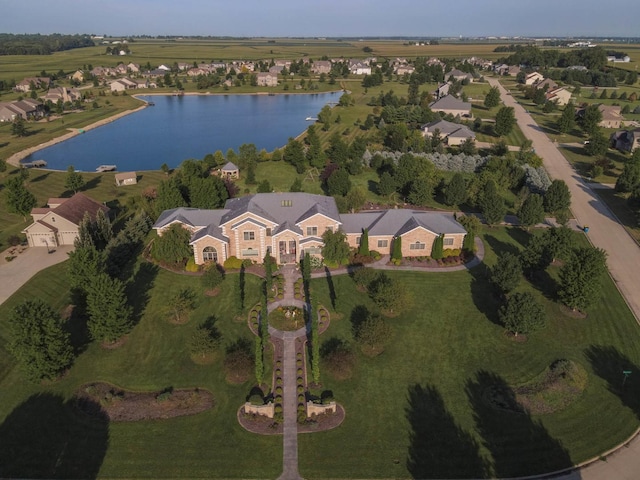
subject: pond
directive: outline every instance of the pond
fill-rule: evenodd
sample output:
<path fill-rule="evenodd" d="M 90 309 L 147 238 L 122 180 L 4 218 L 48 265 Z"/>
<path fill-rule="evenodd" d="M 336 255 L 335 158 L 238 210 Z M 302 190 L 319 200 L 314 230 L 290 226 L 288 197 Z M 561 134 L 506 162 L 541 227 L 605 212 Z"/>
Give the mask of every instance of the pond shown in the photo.
<path fill-rule="evenodd" d="M 116 165 L 119 171 L 158 169 L 164 162 L 172 168 L 178 166 L 183 160 L 191 158 L 202 159 L 206 154 L 221 150 L 224 154 L 230 148 L 237 151 L 239 146 L 245 143 L 254 143 L 259 150 L 264 148 L 268 151 L 284 146 L 290 137 L 295 137 L 302 133 L 310 123 L 307 118 L 316 116 L 325 104 L 338 101 L 341 92 L 315 94 L 241 95 L 190 95 L 182 96 L 160 95 L 139 95 L 141 99 L 155 103 L 153 105 L 113 122 L 38 151 L 23 161 L 46 160 L 48 169 L 65 170 L 72 164 L 76 170 L 93 171 L 100 165 Z"/>

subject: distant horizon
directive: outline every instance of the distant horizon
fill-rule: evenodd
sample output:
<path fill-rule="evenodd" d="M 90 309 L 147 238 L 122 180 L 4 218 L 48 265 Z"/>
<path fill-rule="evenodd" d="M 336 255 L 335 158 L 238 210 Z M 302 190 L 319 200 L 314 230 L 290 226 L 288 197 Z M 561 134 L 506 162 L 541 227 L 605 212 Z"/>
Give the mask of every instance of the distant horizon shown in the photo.
<path fill-rule="evenodd" d="M 640 3 L 636 0 L 611 0 L 605 4 L 591 0 L 539 0 L 535 3 L 499 0 L 458 0 L 453 10 L 450 4 L 436 2 L 431 5 L 421 0 L 396 0 L 392 3 L 380 0 L 324 0 L 313 5 L 293 0 L 246 0 L 242 2 L 230 2 L 223 0 L 137 0 L 133 2 L 121 0 L 97 3 L 74 0 L 32 0 L 5 5 L 0 20 L 0 31 L 11 33 L 38 32 L 44 34 L 56 33 L 69 34 L 77 33 L 79 24 L 84 31 L 97 35 L 204 36 L 250 38 L 315 38 L 319 37 L 342 38 L 377 38 L 400 37 L 407 38 L 460 37 L 525 37 L 529 38 L 564 37 L 622 38 L 639 36 L 636 20 L 640 15 Z"/>

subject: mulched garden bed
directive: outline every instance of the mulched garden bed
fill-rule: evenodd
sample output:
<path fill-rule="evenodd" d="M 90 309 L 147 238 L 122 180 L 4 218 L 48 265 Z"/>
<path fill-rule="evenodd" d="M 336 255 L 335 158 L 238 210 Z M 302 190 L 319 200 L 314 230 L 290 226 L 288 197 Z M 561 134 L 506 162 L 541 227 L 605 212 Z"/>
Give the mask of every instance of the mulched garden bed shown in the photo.
<path fill-rule="evenodd" d="M 135 392 L 122 389 L 106 383 L 98 382 L 84 385 L 75 393 L 75 405 L 79 410 L 92 417 L 101 418 L 107 417 L 111 422 L 131 422 L 145 420 L 157 420 L 197 414 L 212 408 L 214 404 L 214 397 L 212 393 L 206 390 L 196 388 L 192 389 L 181 389 L 152 392 Z"/>

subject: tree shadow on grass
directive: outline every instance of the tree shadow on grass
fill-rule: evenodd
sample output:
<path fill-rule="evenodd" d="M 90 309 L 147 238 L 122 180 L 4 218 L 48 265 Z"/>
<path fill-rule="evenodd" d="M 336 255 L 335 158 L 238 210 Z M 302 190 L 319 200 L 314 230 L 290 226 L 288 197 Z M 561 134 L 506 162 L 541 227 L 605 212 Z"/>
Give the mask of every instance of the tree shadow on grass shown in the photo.
<path fill-rule="evenodd" d="M 46 172 L 30 180 L 30 183 L 35 183 L 40 182 L 45 180 L 50 176 L 51 172 Z"/>
<path fill-rule="evenodd" d="M 80 304 L 71 304 L 68 308 L 70 309 L 65 325 L 65 330 L 70 334 L 70 340 L 76 356 L 85 351 L 92 340 L 87 324 L 87 317 L 85 303 L 83 298 Z M 64 313 L 63 317 L 67 315 Z"/>
<path fill-rule="evenodd" d="M 478 442 L 467 432 L 459 427 L 452 416 L 447 410 L 440 394 L 434 387 L 416 384 L 409 387 L 408 392 L 408 404 L 405 410 L 407 420 L 410 426 L 410 442 L 407 461 L 407 467 L 413 478 L 480 478 L 486 475 L 486 462 L 480 455 Z"/>
<path fill-rule="evenodd" d="M 485 234 L 484 239 L 489 245 L 494 252 L 499 256 L 503 253 L 511 253 L 515 255 L 519 255 L 520 251 L 517 246 L 510 243 L 504 242 L 493 236 L 489 234 Z"/>
<path fill-rule="evenodd" d="M 469 270 L 472 277 L 471 288 L 471 293 L 472 299 L 477 309 L 489 319 L 493 323 L 502 327 L 502 323 L 498 316 L 498 310 L 501 304 L 500 298 L 496 294 L 495 289 L 489 280 L 490 274 L 489 268 L 483 263 Z"/>
<path fill-rule="evenodd" d="M 367 307 L 363 305 L 356 305 L 352 310 L 350 316 L 350 320 L 352 327 L 352 332 L 355 337 L 363 322 L 365 322 L 371 315 L 371 313 Z"/>
<path fill-rule="evenodd" d="M 88 479 L 97 477 L 109 444 L 109 424 L 98 403 L 91 410 L 97 413 L 91 417 L 76 410 L 72 404 L 73 400 L 65 402 L 62 397 L 48 393 L 33 395 L 12 411 L 0 426 L 0 478 L 47 478 Z"/>
<path fill-rule="evenodd" d="M 158 272 L 158 267 L 154 264 L 144 261 L 140 263 L 132 279 L 126 286 L 126 293 L 133 310 L 132 315 L 136 324 L 139 322 L 143 314 L 150 299 L 150 292 L 154 285 Z"/>
<path fill-rule="evenodd" d="M 506 229 L 508 235 L 515 241 L 523 248 L 527 246 L 532 236 L 531 233 L 522 228 L 512 228 L 514 227 Z"/>
<path fill-rule="evenodd" d="M 513 391 L 503 378 L 494 373 L 480 370 L 476 374 L 475 379 L 467 380 L 466 393 L 474 413 L 477 432 L 482 436 L 484 446 L 491 454 L 493 460 L 488 473 L 491 477 L 503 478 L 546 473 L 572 467 L 573 463 L 569 453 L 563 446 L 561 442 L 551 437 L 541 422 L 533 419 L 528 412 L 519 407 Z M 521 450 L 526 446 L 527 451 Z"/>
<path fill-rule="evenodd" d="M 100 175 L 94 175 L 91 179 L 84 184 L 83 189 L 84 191 L 90 190 L 95 188 L 100 184 L 102 180 L 102 176 Z"/>
<path fill-rule="evenodd" d="M 591 345 L 588 349 L 585 350 L 585 355 L 591 364 L 594 371 L 598 376 L 607 381 L 609 391 L 618 396 L 623 404 L 629 408 L 640 418 L 640 383 L 637 378 L 640 373 L 640 367 L 622 353 L 614 346 Z M 631 372 L 625 380 L 625 372 Z"/>

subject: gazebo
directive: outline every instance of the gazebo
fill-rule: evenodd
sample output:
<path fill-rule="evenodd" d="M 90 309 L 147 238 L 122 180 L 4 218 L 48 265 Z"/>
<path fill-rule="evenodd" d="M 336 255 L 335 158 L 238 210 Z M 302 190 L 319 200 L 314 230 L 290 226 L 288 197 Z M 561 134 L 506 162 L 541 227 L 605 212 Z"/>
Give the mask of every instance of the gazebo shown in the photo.
<path fill-rule="evenodd" d="M 231 162 L 227 162 L 220 170 L 220 174 L 222 178 L 236 179 L 239 178 L 239 169 L 236 165 Z"/>

